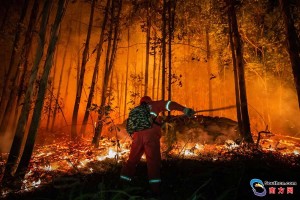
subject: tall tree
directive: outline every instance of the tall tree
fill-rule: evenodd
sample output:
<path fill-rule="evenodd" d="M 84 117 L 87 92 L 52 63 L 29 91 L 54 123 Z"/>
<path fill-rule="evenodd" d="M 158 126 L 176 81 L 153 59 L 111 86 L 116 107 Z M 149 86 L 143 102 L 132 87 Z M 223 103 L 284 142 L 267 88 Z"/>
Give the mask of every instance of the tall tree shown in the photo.
<path fill-rule="evenodd" d="M 122 0 L 117 0 L 119 1 L 112 1 L 111 10 L 110 28 L 108 36 L 109 37 L 108 42 L 105 65 L 103 82 L 102 83 L 102 91 L 101 98 L 100 109 L 98 113 L 97 124 L 95 129 L 95 133 L 93 138 L 92 143 L 95 147 L 99 147 L 99 141 L 103 126 L 103 122 L 104 118 L 108 113 L 106 112 L 109 112 L 109 107 L 106 106 L 107 93 L 109 81 L 114 63 L 117 50 L 119 31 L 120 16 L 122 8 Z M 117 11 L 116 17 L 114 13 L 115 13 L 116 9 Z M 111 40 L 113 40 L 113 44 L 111 44 Z"/>
<path fill-rule="evenodd" d="M 42 17 L 39 34 L 39 38 L 38 45 L 32 70 L 28 86 L 26 92 L 21 112 L 16 129 L 13 141 L 8 158 L 6 164 L 5 169 L 2 180 L 2 185 L 6 185 L 10 183 L 10 179 L 12 176 L 20 154 L 22 142 L 24 137 L 26 125 L 28 118 L 30 110 L 32 97 L 33 96 L 34 84 L 36 80 L 38 71 L 38 67 L 42 58 L 44 50 L 46 30 L 50 13 L 52 1 L 50 0 L 46 0 L 42 12 Z"/>
<path fill-rule="evenodd" d="M 68 0 L 59 0 L 55 20 L 52 26 L 50 39 L 45 62 L 44 66 L 44 70 L 40 81 L 39 86 L 36 103 L 34 109 L 30 126 L 24 150 L 19 164 L 16 173 L 15 178 L 18 178 L 18 180 L 23 180 L 25 176 L 33 150 L 38 129 L 40 122 L 45 96 L 47 89 L 48 78 L 52 67 L 53 57 L 58 39 L 60 30 L 60 25 L 64 15 L 68 2 Z"/>
<path fill-rule="evenodd" d="M 234 51 L 234 55 L 236 60 L 236 65 L 237 77 L 234 77 L 237 79 L 239 90 L 239 94 L 238 92 L 239 97 L 240 105 L 236 108 L 240 110 L 240 113 L 241 117 L 237 118 L 241 120 L 242 128 L 240 131 L 243 137 L 246 142 L 253 143 L 253 139 L 251 134 L 249 117 L 248 110 L 246 91 L 245 79 L 244 74 L 244 68 L 242 47 L 242 43 L 240 38 L 240 34 L 239 34 L 237 21 L 235 8 L 236 2 L 236 0 L 227 0 L 228 6 L 229 18 L 230 18 L 229 22 L 230 22 L 229 26 L 232 32 L 233 36 L 233 41 L 232 51 Z"/>
<path fill-rule="evenodd" d="M 151 1 L 147 1 L 146 20 L 146 53 L 145 74 L 145 84 L 144 95 L 147 95 L 148 93 L 148 89 L 149 71 L 149 53 L 150 49 L 151 25 Z"/>
<path fill-rule="evenodd" d="M 48 112 L 46 128 L 46 130 L 49 130 L 51 117 L 52 111 L 53 113 L 52 106 L 52 102 L 56 100 L 53 99 L 55 98 L 53 94 L 54 92 L 55 80 L 57 67 L 58 53 L 59 52 L 56 52 L 54 62 L 54 64 L 53 77 L 51 77 L 49 82 L 50 84 L 51 89 L 49 91 L 50 94 L 48 95 L 50 96 L 49 99 Z"/>
<path fill-rule="evenodd" d="M 205 28 L 206 42 L 206 47 L 207 53 L 206 57 L 207 61 L 208 80 L 208 91 L 209 99 L 208 97 L 209 107 L 209 116 L 213 116 L 213 110 L 212 112 L 213 107 L 212 98 L 212 88 L 211 69 L 210 58 L 211 60 L 210 44 L 209 31 L 209 27 L 208 24 Z"/>
<path fill-rule="evenodd" d="M 18 69 L 19 67 L 20 69 L 23 64 L 23 69 L 21 73 L 19 84 L 19 87 L 17 101 L 17 105 L 21 104 L 20 103 L 23 99 L 23 94 L 25 90 L 25 85 L 27 85 L 26 77 L 27 71 L 29 71 L 28 66 L 29 68 L 29 57 L 31 50 L 33 38 L 34 30 L 36 26 L 37 17 L 39 9 L 39 0 L 35 0 L 32 9 L 28 27 L 25 35 L 25 39 L 21 55 L 20 61 L 18 65 Z M 16 113 L 17 113 L 18 109 L 16 107 Z M 17 117 L 17 114 L 14 116 Z"/>
<path fill-rule="evenodd" d="M 70 41 L 72 30 L 69 26 L 69 31 L 68 36 L 65 47 L 65 49 L 63 57 L 63 62 L 61 66 L 61 70 L 60 74 L 59 83 L 56 96 L 56 101 L 53 112 L 53 117 L 51 127 L 51 131 L 53 131 L 54 126 L 56 119 L 57 110 L 59 107 L 59 101 L 61 88 L 62 82 L 65 66 L 68 49 Z"/>
<path fill-rule="evenodd" d="M 78 137 L 77 132 L 77 122 L 78 114 L 83 87 L 85 71 L 86 63 L 88 62 L 90 38 L 93 24 L 94 12 L 96 1 L 97 0 L 92 0 L 90 16 L 88 29 L 85 46 L 82 57 L 82 61 L 81 66 L 80 75 L 78 83 L 76 92 L 76 96 L 74 106 L 72 118 L 71 135 L 72 139 L 76 139 Z"/>
<path fill-rule="evenodd" d="M 12 52 L 10 58 L 9 66 L 7 68 L 7 73 L 4 78 L 4 84 L 0 94 L 0 120 L 1 122 L 3 116 L 4 110 L 9 100 L 9 99 L 6 98 L 10 95 L 6 94 L 9 93 L 11 87 L 14 82 L 12 80 L 16 75 L 17 70 L 16 61 L 18 57 L 18 51 L 22 34 L 22 27 L 24 26 L 24 22 L 28 8 L 29 0 L 25 0 L 22 9 L 20 17 L 18 22 L 17 25 L 16 31 L 12 48 Z"/>
<path fill-rule="evenodd" d="M 294 79 L 294 83 L 295 85 L 298 98 L 298 105 L 300 110 L 300 53 L 300 42 L 294 23 L 293 15 L 290 6 L 289 0 L 280 0 L 280 6 L 285 26 L 287 45 L 287 47 L 293 72 Z"/>
<path fill-rule="evenodd" d="M 157 49 L 157 35 L 156 31 L 154 31 L 154 35 L 153 42 L 154 40 L 153 44 L 153 48 L 150 48 L 154 51 L 152 52 L 153 56 L 153 73 L 152 77 L 153 75 L 152 84 L 152 98 L 155 99 L 155 90 L 156 74 L 156 65 L 157 67 L 156 63 Z"/>
<path fill-rule="evenodd" d="M 26 31 L 24 43 L 21 50 L 19 62 L 17 66 L 17 70 L 15 75 L 11 80 L 12 86 L 9 93 L 8 97 L 9 101 L 8 101 L 4 111 L 3 114 L 2 122 L 0 121 L 1 126 L 0 127 L 0 133 L 4 134 L 7 129 L 9 128 L 13 128 L 15 126 L 10 122 L 14 122 L 16 120 L 17 114 L 15 110 L 18 108 L 15 106 L 19 104 L 18 98 L 19 99 L 25 76 L 28 66 L 28 62 L 27 62 L 31 46 L 32 41 L 33 29 L 35 25 L 37 15 L 38 11 L 38 0 L 35 0 L 34 3 L 31 13 L 31 14 L 28 27 Z"/>
<path fill-rule="evenodd" d="M 236 101 L 237 113 L 238 125 L 240 132 L 243 130 L 243 126 L 241 114 L 241 109 L 240 103 L 241 105 L 240 98 L 240 93 L 239 84 L 238 77 L 239 79 L 237 72 L 236 55 L 234 47 L 234 43 L 233 38 L 231 13 L 230 14 L 229 9 L 227 13 L 228 15 L 229 35 L 229 40 L 231 49 L 233 66 L 234 76 L 235 94 Z"/>
<path fill-rule="evenodd" d="M 68 95 L 69 93 L 69 86 L 71 74 L 72 66 L 72 60 L 69 65 L 69 67 L 67 71 L 67 75 L 66 78 L 67 76 L 66 87 L 64 94 L 64 99 L 63 97 L 64 101 L 64 104 L 66 104 Z"/>
<path fill-rule="evenodd" d="M 168 75 L 169 73 L 168 80 L 168 100 L 171 100 L 172 98 L 172 41 L 175 27 L 174 24 L 175 18 L 176 0 L 169 0 L 168 5 L 168 34 L 169 38 L 168 43 Z M 170 111 L 169 114 L 170 116 Z"/>
<path fill-rule="evenodd" d="M 99 42 L 97 48 L 97 54 L 96 61 L 93 73 L 91 86 L 90 90 L 86 107 L 82 125 L 81 128 L 80 133 L 83 134 L 85 133 L 86 127 L 87 124 L 90 111 L 90 109 L 94 95 L 96 83 L 96 78 L 97 80 L 99 68 L 101 55 L 103 47 L 104 39 L 108 15 L 108 10 L 110 6 L 110 0 L 107 0 L 103 22 L 102 23 L 101 32 L 99 36 Z"/>
<path fill-rule="evenodd" d="M 167 21 L 166 16 L 167 4 L 166 0 L 163 0 L 163 4 L 162 21 L 163 19 L 162 28 L 162 69 L 161 67 L 162 73 L 162 83 L 161 87 L 162 93 L 161 92 L 162 97 L 162 100 L 166 99 L 165 98 L 165 81 L 166 63 L 166 35 Z"/>
<path fill-rule="evenodd" d="M 125 88 L 124 106 L 124 119 L 126 114 L 127 108 L 127 103 L 128 83 L 129 66 L 129 62 L 130 48 L 130 21 L 128 22 L 127 39 L 127 50 L 126 67 Z"/>
<path fill-rule="evenodd" d="M 168 2 L 168 36 L 168 100 L 171 100 L 172 94 L 172 83 L 171 85 L 172 79 L 171 81 L 172 77 L 172 28 L 173 30 L 172 23 L 172 6 L 173 2 L 174 1 L 170 0 Z M 168 116 L 170 116 L 170 112 L 168 112 Z"/>

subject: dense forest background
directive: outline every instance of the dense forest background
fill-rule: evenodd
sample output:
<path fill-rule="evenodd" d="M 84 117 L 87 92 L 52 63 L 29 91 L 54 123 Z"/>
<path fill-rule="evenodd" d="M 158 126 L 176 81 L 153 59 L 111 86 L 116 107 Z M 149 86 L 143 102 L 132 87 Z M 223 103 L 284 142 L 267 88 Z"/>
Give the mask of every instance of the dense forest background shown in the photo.
<path fill-rule="evenodd" d="M 151 1 L 137 0 L 109 0 L 105 1 L 87 0 L 56 1 L 42 0 L 12 0 L 0 2 L 0 58 L 1 62 L 0 75 L 1 110 L 0 115 L 0 152 L 8 152 L 15 134 L 26 135 L 34 130 L 39 130 L 38 135 L 45 139 L 51 136 L 57 137 L 65 135 L 74 139 L 78 137 L 92 138 L 96 144 L 101 134 L 108 134 L 111 124 L 122 124 L 131 108 L 138 104 L 140 97 L 146 94 L 155 99 L 170 99 L 197 110 L 225 107 L 236 104 L 236 98 L 233 63 L 228 21 L 229 6 L 234 4 L 239 34 L 242 44 L 248 110 L 252 134 L 267 129 L 280 134 L 299 136 L 300 125 L 299 107 L 293 72 L 287 41 L 286 24 L 282 7 L 282 1 L 260 0 L 225 1 L 215 0 L 155 0 Z M 299 1 L 284 1 L 289 10 L 289 19 L 293 20 L 297 38 L 299 38 L 300 18 L 299 13 L 300 6 Z M 225 117 L 237 120 L 236 108 L 204 113 L 205 115 Z M 95 130 L 101 133 L 97 136 L 93 135 Z M 293 43 L 299 47 L 299 39 Z"/>

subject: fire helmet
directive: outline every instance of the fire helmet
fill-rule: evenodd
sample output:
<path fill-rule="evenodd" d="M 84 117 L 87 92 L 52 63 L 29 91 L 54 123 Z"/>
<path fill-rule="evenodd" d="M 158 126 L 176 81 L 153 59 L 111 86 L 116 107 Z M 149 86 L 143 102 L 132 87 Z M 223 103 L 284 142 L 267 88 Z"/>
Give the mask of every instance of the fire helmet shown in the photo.
<path fill-rule="evenodd" d="M 152 101 L 151 97 L 147 96 L 143 96 L 140 100 L 140 104 L 144 103 L 148 103 Z"/>

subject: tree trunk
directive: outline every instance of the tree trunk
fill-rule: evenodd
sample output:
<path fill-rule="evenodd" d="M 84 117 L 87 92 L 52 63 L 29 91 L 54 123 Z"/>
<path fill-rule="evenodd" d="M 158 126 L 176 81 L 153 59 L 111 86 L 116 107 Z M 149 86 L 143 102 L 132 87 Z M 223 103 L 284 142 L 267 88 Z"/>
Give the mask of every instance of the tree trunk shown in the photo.
<path fill-rule="evenodd" d="M 156 57 L 157 53 L 156 48 L 157 48 L 156 44 L 157 38 L 156 30 L 154 33 L 154 42 L 153 46 L 154 44 L 153 51 L 153 73 L 152 88 L 152 98 L 155 99 L 155 90 L 156 74 Z"/>
<path fill-rule="evenodd" d="M 69 90 L 69 85 L 71 73 L 72 67 L 72 62 L 71 60 L 67 73 L 67 80 L 65 93 L 64 98 L 64 103 L 66 106 L 67 100 L 67 98 L 69 93 L 68 88 Z"/>
<path fill-rule="evenodd" d="M 97 54 L 95 66 L 93 73 L 92 81 L 91 86 L 90 92 L 88 98 L 87 104 L 84 116 L 83 121 L 80 132 L 83 136 L 85 134 L 86 126 L 87 124 L 90 111 L 89 109 L 90 109 L 94 95 L 95 90 L 96 80 L 98 76 L 99 67 L 102 50 L 104 41 L 104 35 L 106 27 L 108 15 L 108 10 L 110 6 L 110 0 L 107 0 L 107 3 L 105 9 L 105 13 L 101 29 L 97 51 Z"/>
<path fill-rule="evenodd" d="M 161 77 L 160 78 L 160 73 L 162 72 L 161 68 L 162 62 L 162 53 L 161 48 L 159 52 L 161 52 L 159 55 L 158 71 L 157 82 L 157 94 L 156 99 L 159 99 L 160 83 Z"/>
<path fill-rule="evenodd" d="M 238 77 L 237 71 L 236 56 L 234 47 L 233 38 L 231 16 L 229 10 L 228 11 L 228 16 L 229 34 L 229 38 L 232 55 L 233 69 L 234 73 L 235 91 L 236 102 L 237 112 L 237 117 L 238 125 L 240 132 L 243 130 L 243 127 L 241 115 L 241 109 L 240 103 L 241 105 L 240 98 L 240 93 Z"/>
<path fill-rule="evenodd" d="M 253 143 L 253 139 L 251 134 L 249 117 L 248 110 L 246 91 L 245 79 L 244 74 L 244 65 L 243 60 L 242 45 L 240 37 L 238 30 L 238 28 L 235 9 L 234 6 L 234 0 L 231 0 L 229 7 L 230 11 L 231 22 L 231 26 L 233 34 L 234 44 L 235 53 L 236 57 L 237 71 L 239 90 L 240 107 L 243 129 L 241 133 L 246 142 Z"/>
<path fill-rule="evenodd" d="M 172 92 L 171 94 L 172 88 L 172 54 L 172 33 L 173 29 L 172 24 L 172 0 L 169 0 L 168 5 L 168 34 L 169 38 L 168 43 L 168 77 L 168 100 L 171 100 Z M 168 112 L 168 116 L 170 116 L 170 112 Z"/>
<path fill-rule="evenodd" d="M 117 48 L 119 31 L 119 27 L 120 15 L 122 8 L 122 0 L 118 0 L 119 7 L 118 12 L 116 17 L 115 28 L 114 25 L 114 21 L 115 1 L 112 1 L 111 12 L 111 25 L 109 33 L 109 41 L 107 51 L 106 66 L 105 66 L 103 83 L 101 101 L 100 107 L 101 111 L 98 115 L 98 119 L 92 143 L 95 147 L 99 147 L 99 141 L 103 126 L 103 119 L 106 114 L 106 110 L 105 106 L 106 102 L 109 79 L 115 59 Z M 113 44 L 112 46 L 110 41 L 111 41 L 110 37 L 112 36 L 113 26 L 114 28 L 113 40 Z"/>
<path fill-rule="evenodd" d="M 128 44 L 127 49 L 127 53 L 126 68 L 125 86 L 125 96 L 124 111 L 124 118 L 125 118 L 127 110 L 127 97 L 128 83 L 128 79 L 129 67 L 129 63 L 130 47 L 130 26 L 128 26 L 127 41 Z"/>
<path fill-rule="evenodd" d="M 16 107 L 18 101 L 17 100 L 19 97 L 19 92 L 18 87 L 22 89 L 22 85 L 20 85 L 19 80 L 20 75 L 23 81 L 25 72 L 24 73 L 25 67 L 25 65 L 22 73 L 21 66 L 28 58 L 29 53 L 32 41 L 33 28 L 35 24 L 36 18 L 38 11 L 38 0 L 35 0 L 32 10 L 28 27 L 25 35 L 25 39 L 20 56 L 19 63 L 17 67 L 16 75 L 12 78 L 11 82 L 12 80 L 13 85 L 10 91 L 9 98 L 8 97 L 9 100 L 6 106 L 3 116 L 1 123 L 0 130 L 0 134 L 4 134 L 8 128 L 12 128 L 14 127 L 12 123 L 16 117 L 14 115 Z M 8 130 L 11 131 L 11 129 Z"/>
<path fill-rule="evenodd" d="M 53 131 L 54 126 L 56 119 L 57 110 L 59 106 L 59 100 L 61 88 L 63 75 L 66 61 L 66 58 L 70 41 L 72 30 L 70 26 L 67 40 L 63 57 L 63 62 L 61 67 L 61 71 L 60 75 L 58 88 L 56 96 L 56 101 L 53 113 L 53 117 L 51 127 L 51 131 Z"/>
<path fill-rule="evenodd" d="M 31 13 L 29 24 L 27 30 L 25 37 L 25 41 L 23 47 L 19 64 L 18 63 L 18 68 L 21 68 L 22 64 L 23 66 L 23 70 L 22 70 L 19 83 L 18 82 L 19 87 L 17 99 L 17 105 L 15 108 L 15 118 L 17 118 L 18 108 L 18 106 L 23 99 L 23 94 L 26 89 L 26 84 L 27 86 L 28 82 L 26 79 L 26 75 L 28 70 L 28 61 L 31 50 L 33 38 L 33 35 L 36 24 L 39 7 L 39 0 L 35 0 L 34 3 Z"/>
<path fill-rule="evenodd" d="M 287 48 L 289 53 L 290 60 L 292 67 L 294 79 L 294 83 L 295 85 L 298 98 L 298 105 L 300 109 L 300 54 L 299 56 L 300 50 L 300 41 L 295 27 L 293 18 L 292 13 L 290 7 L 289 1 L 280 0 L 280 6 L 284 21 L 285 27 L 287 44 Z"/>
<path fill-rule="evenodd" d="M 213 107 L 212 100 L 212 88 L 211 71 L 210 59 L 211 55 L 210 51 L 209 34 L 209 28 L 207 25 L 205 30 L 206 32 L 206 44 L 207 56 L 206 60 L 207 58 L 207 63 L 208 79 L 208 96 L 209 108 L 210 112 L 209 110 L 209 116 L 213 116 L 213 111 L 211 111 Z"/>
<path fill-rule="evenodd" d="M 32 119 L 29 130 L 28 135 L 23 153 L 20 162 L 16 171 L 16 176 L 19 180 L 23 180 L 32 154 L 35 141 L 42 113 L 43 106 L 46 92 L 47 88 L 48 79 L 52 65 L 56 44 L 59 36 L 60 28 L 61 21 L 65 12 L 68 0 L 59 0 L 58 5 L 56 16 L 54 23 L 52 26 L 52 30 L 49 45 L 43 72 L 39 87 L 36 104 L 33 113 Z"/>
<path fill-rule="evenodd" d="M 31 46 L 32 42 L 33 29 L 35 24 L 38 11 L 38 0 L 35 0 L 31 13 L 31 14 L 28 27 L 25 35 L 25 39 L 20 56 L 19 63 L 17 67 L 16 77 L 15 75 L 12 79 L 13 86 L 11 90 L 10 89 L 9 99 L 4 112 L 1 124 L 0 130 L 0 134 L 4 134 L 7 129 L 9 128 L 13 128 L 14 121 L 16 117 L 16 116 L 13 115 L 16 114 L 17 105 L 18 105 L 22 90 L 24 82 L 25 74 L 27 70 L 27 61 Z M 13 129 L 8 130 L 12 132 L 13 132 Z M 22 69 L 22 65 L 24 65 L 23 70 Z"/>
<path fill-rule="evenodd" d="M 163 22 L 162 33 L 162 70 L 162 85 L 161 91 L 162 89 L 162 100 L 165 100 L 165 78 L 166 62 L 165 63 L 166 57 L 166 8 L 167 10 L 166 0 L 163 0 L 163 14 L 162 18 Z"/>
<path fill-rule="evenodd" d="M 148 93 L 148 89 L 149 71 L 149 56 L 150 44 L 151 26 L 151 1 L 148 1 L 147 6 L 147 16 L 146 23 L 147 21 L 146 28 L 147 28 L 146 33 L 146 53 L 145 74 L 145 82 L 144 95 L 145 97 Z"/>
<path fill-rule="evenodd" d="M 81 67 L 79 80 L 77 88 L 75 101 L 74 106 L 72 119 L 71 134 L 72 139 L 76 139 L 78 137 L 77 132 L 77 122 L 78 114 L 80 103 L 83 86 L 84 81 L 85 69 L 86 64 L 88 60 L 89 46 L 91 33 L 92 29 L 94 13 L 95 6 L 96 0 L 92 0 L 90 17 L 89 22 L 88 31 L 85 46 L 83 53 Z"/>
<path fill-rule="evenodd" d="M 37 49 L 35 59 L 30 78 L 28 87 L 26 92 L 22 109 L 21 114 L 19 118 L 13 141 L 8 159 L 5 168 L 4 174 L 2 180 L 2 184 L 8 186 L 10 183 L 10 179 L 14 171 L 14 167 L 17 163 L 21 149 L 23 139 L 25 132 L 25 128 L 29 114 L 30 110 L 31 102 L 34 86 L 36 80 L 38 69 L 39 64 L 42 58 L 44 50 L 46 30 L 50 12 L 51 6 L 51 0 L 46 0 L 42 13 L 42 18 L 40 30 L 39 35 L 39 40 Z"/>
<path fill-rule="evenodd" d="M 18 75 L 16 75 L 17 71 L 17 67 L 15 64 L 18 57 L 17 55 L 22 34 L 22 27 L 24 26 L 24 22 L 26 14 L 27 13 L 29 0 L 25 0 L 22 10 L 20 18 L 18 22 L 15 36 L 12 48 L 12 51 L 8 68 L 8 71 L 4 78 L 4 84 L 0 95 L 0 121 L 2 121 L 3 114 L 8 101 L 10 100 L 6 98 L 10 95 L 6 94 L 11 91 L 10 90 L 10 89 L 14 83 L 12 79 Z"/>
<path fill-rule="evenodd" d="M 50 122 L 51 118 L 52 106 L 53 98 L 54 96 L 52 95 L 54 92 L 55 81 L 57 66 L 58 52 L 56 52 L 55 57 L 55 61 L 53 73 L 53 77 L 51 81 L 51 88 L 50 93 L 51 93 L 49 98 L 50 98 L 48 111 L 47 122 L 46 126 L 46 130 L 49 130 Z"/>

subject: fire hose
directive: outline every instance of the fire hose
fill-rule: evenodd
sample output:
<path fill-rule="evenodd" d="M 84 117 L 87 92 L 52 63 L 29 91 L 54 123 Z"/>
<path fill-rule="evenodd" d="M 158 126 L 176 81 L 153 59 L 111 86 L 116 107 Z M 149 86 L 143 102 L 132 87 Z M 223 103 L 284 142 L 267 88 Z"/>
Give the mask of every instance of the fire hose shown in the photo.
<path fill-rule="evenodd" d="M 210 109 L 200 110 L 194 111 L 194 114 L 202 112 L 216 111 L 229 109 L 236 108 L 236 105 L 231 105 L 229 106 L 216 108 Z M 163 120 L 163 123 L 156 123 L 156 124 L 161 126 L 165 123 L 170 121 L 170 119 L 168 120 Z M 184 116 L 185 115 L 176 115 L 178 116 L 173 117 L 175 116 L 171 117 L 174 119 L 175 118 L 180 118 Z"/>
<path fill-rule="evenodd" d="M 236 108 L 236 105 L 233 105 L 229 106 L 223 107 L 211 109 L 201 110 L 195 111 L 195 113 L 206 112 L 216 111 L 229 109 L 234 108 Z"/>

